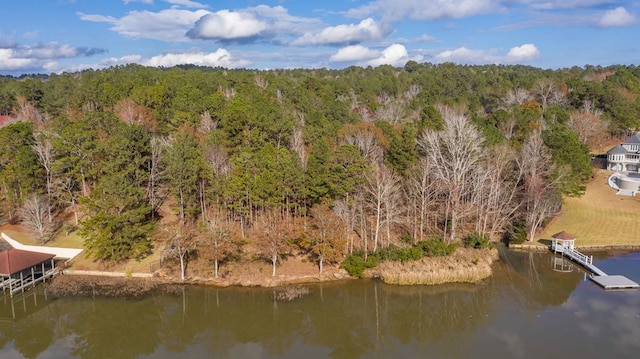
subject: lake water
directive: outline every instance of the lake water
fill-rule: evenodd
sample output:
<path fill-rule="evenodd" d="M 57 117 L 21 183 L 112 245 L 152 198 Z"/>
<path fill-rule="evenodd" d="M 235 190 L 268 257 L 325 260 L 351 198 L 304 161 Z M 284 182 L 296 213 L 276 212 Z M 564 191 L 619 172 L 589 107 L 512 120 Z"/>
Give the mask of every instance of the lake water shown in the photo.
<path fill-rule="evenodd" d="M 640 291 L 605 291 L 586 278 L 577 265 L 569 266 L 548 253 L 507 252 L 496 266 L 495 276 L 482 285 L 454 285 L 398 287 L 371 280 L 361 280 L 309 285 L 309 295 L 289 302 L 274 301 L 274 289 L 252 288 L 215 288 L 189 287 L 176 294 L 150 296 L 143 299 L 114 299 L 46 298 L 42 290 L 12 304 L 6 297 L 0 304 L 0 358 L 268 358 L 629 358 L 638 358 L 640 354 Z M 640 253 L 594 255 L 594 263 L 609 274 L 621 274 L 640 283 Z"/>

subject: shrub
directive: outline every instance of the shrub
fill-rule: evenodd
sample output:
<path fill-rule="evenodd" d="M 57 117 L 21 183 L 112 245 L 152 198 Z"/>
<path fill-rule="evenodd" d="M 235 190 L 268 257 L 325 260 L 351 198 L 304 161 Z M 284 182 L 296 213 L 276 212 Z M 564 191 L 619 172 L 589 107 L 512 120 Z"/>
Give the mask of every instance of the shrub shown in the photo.
<path fill-rule="evenodd" d="M 423 253 L 423 256 L 427 256 L 431 257 L 436 256 L 446 256 L 451 254 L 455 249 L 455 244 L 447 244 L 442 240 L 438 238 L 432 238 L 425 241 L 421 241 L 417 243 L 417 246 L 421 248 Z"/>
<path fill-rule="evenodd" d="M 465 247 L 478 249 L 487 248 L 491 247 L 489 241 L 490 239 L 488 235 L 477 232 L 473 232 L 464 238 Z"/>
<path fill-rule="evenodd" d="M 526 242 L 527 236 L 526 229 L 524 223 L 516 223 L 510 231 L 506 233 L 504 241 L 507 245 L 512 244 L 520 244 Z"/>
<path fill-rule="evenodd" d="M 367 261 L 364 260 L 364 253 L 360 251 L 348 255 L 342 263 L 341 267 L 345 269 L 351 276 L 362 277 L 365 269 L 373 268 L 377 265 L 379 260 L 376 255 L 372 255 L 368 256 Z"/>

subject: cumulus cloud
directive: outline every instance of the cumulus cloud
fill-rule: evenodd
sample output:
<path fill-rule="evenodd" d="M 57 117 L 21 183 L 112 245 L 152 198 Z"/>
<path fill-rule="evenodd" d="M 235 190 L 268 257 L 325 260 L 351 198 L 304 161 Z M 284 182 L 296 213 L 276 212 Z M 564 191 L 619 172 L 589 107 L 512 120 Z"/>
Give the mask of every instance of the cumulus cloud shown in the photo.
<path fill-rule="evenodd" d="M 506 58 L 509 63 L 516 63 L 525 62 L 537 59 L 540 55 L 539 51 L 535 45 L 531 44 L 526 44 L 511 48 L 509 52 L 507 53 Z"/>
<path fill-rule="evenodd" d="M 8 71 L 29 70 L 35 68 L 37 65 L 37 60 L 35 59 L 20 57 L 14 53 L 13 49 L 5 48 L 0 48 L 0 71 Z"/>
<path fill-rule="evenodd" d="M 66 44 L 61 44 L 54 42 L 48 43 L 38 43 L 32 46 L 22 45 L 15 43 L 8 43 L 3 46 L 0 45 L 0 71 L 17 71 L 21 70 L 32 71 L 38 71 L 49 66 L 57 60 L 62 59 L 85 57 L 106 53 L 105 49 L 98 48 L 76 47 Z"/>
<path fill-rule="evenodd" d="M 425 20 L 440 19 L 461 18 L 475 15 L 499 12 L 504 10 L 503 4 L 504 0 L 444 0 L 436 1 L 414 0 L 378 0 L 358 8 L 352 9 L 347 12 L 348 16 L 359 18 L 365 17 L 374 14 L 379 14 L 387 20 L 394 21 L 407 17 L 412 19 Z"/>
<path fill-rule="evenodd" d="M 204 66 L 232 68 L 236 68 L 245 67 L 251 63 L 245 60 L 238 60 L 233 57 L 230 52 L 225 49 L 221 48 L 211 53 L 207 53 L 200 51 L 178 53 L 168 53 L 155 56 L 143 62 L 143 65 L 159 67 L 169 67 L 184 64 L 190 64 Z"/>
<path fill-rule="evenodd" d="M 390 33 L 391 29 L 382 26 L 371 18 L 363 19 L 359 24 L 352 24 L 327 27 L 317 33 L 306 33 L 292 43 L 295 45 L 326 45 L 349 44 L 357 43 L 365 41 L 377 41 L 382 39 Z"/>
<path fill-rule="evenodd" d="M 331 56 L 329 60 L 332 62 L 359 62 L 365 60 L 369 60 L 380 57 L 380 52 L 372 50 L 364 46 L 360 45 L 352 45 L 339 49 L 336 53 Z"/>
<path fill-rule="evenodd" d="M 537 59 L 540 55 L 539 51 L 535 45 L 531 44 L 525 44 L 510 49 L 506 55 L 501 56 L 495 54 L 495 51 L 475 50 L 464 47 L 461 47 L 456 49 L 443 51 L 433 56 L 434 62 L 451 62 L 465 64 L 515 64 L 528 62 Z"/>
<path fill-rule="evenodd" d="M 149 39 L 173 42 L 191 42 L 195 40 L 244 41 L 260 38 L 272 39 L 280 35 L 292 37 L 301 35 L 313 28 L 317 28 L 321 22 L 316 19 L 293 16 L 282 6 L 271 7 L 266 5 L 261 5 L 238 10 L 221 10 L 213 12 L 200 8 L 196 10 L 180 9 L 176 7 L 155 12 L 151 11 L 132 11 L 120 18 L 96 14 L 77 13 L 81 20 L 108 23 L 112 24 L 111 30 L 128 37 Z M 167 2 L 195 7 L 200 3 L 184 0 L 171 0 Z"/>
<path fill-rule="evenodd" d="M 194 27 L 186 33 L 190 38 L 209 39 L 219 39 L 224 40 L 239 39 L 255 37 L 268 28 L 268 24 L 258 19 L 253 13 L 241 12 L 233 12 L 226 10 L 222 10 L 217 12 L 204 15 L 196 22 Z"/>
<path fill-rule="evenodd" d="M 638 18 L 633 14 L 629 12 L 623 7 L 619 7 L 615 9 L 607 11 L 604 14 L 599 20 L 598 25 L 602 27 L 611 27 L 628 26 L 636 24 L 639 22 Z"/>
<path fill-rule="evenodd" d="M 120 19 L 107 16 L 78 13 L 79 17 L 83 20 L 97 22 L 106 22 L 112 24 L 111 30 L 132 38 L 143 38 L 174 42 L 185 42 L 190 40 L 185 35 L 199 19 L 210 12 L 202 9 L 196 11 L 177 9 L 164 9 L 158 12 L 144 11 L 132 11 Z"/>
<path fill-rule="evenodd" d="M 407 61 L 422 61 L 423 57 L 420 55 L 411 57 L 404 45 L 397 44 L 393 44 L 381 51 L 373 50 L 361 45 L 354 45 L 345 47 L 340 49 L 330 57 L 329 61 L 334 62 L 351 62 L 366 66 L 371 66 L 390 65 L 396 67 L 400 67 L 405 65 Z"/>
<path fill-rule="evenodd" d="M 382 51 L 381 55 L 377 58 L 368 61 L 367 64 L 373 66 L 385 65 L 389 65 L 397 67 L 404 66 L 405 63 L 410 60 L 419 61 L 422 59 L 420 58 L 410 58 L 408 52 L 404 46 L 400 44 L 393 44 L 389 46 L 389 47 Z"/>

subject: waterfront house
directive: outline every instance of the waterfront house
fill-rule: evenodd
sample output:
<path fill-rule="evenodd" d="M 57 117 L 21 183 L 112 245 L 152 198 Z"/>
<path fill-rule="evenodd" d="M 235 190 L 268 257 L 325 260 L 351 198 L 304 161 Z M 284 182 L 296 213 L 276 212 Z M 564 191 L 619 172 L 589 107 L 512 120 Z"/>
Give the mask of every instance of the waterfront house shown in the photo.
<path fill-rule="evenodd" d="M 607 152 L 607 169 L 610 171 L 620 173 L 640 173 L 640 134 L 636 134 L 613 148 Z"/>

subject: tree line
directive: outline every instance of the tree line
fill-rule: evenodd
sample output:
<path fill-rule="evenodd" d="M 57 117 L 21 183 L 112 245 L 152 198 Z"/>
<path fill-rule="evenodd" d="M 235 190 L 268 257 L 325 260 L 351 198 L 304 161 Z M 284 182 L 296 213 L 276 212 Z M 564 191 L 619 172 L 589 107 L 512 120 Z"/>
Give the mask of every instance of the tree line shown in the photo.
<path fill-rule="evenodd" d="M 324 263 L 337 263 L 357 249 L 367 254 L 389 246 L 414 244 L 430 238 L 453 244 L 471 236 L 493 238 L 531 239 L 560 208 L 562 195 L 580 196 L 592 172 L 589 148 L 598 148 L 605 139 L 639 129 L 640 69 L 633 66 L 592 67 L 546 70 L 526 66 L 429 64 L 408 63 L 403 67 L 255 71 L 185 66 L 162 69 L 131 65 L 73 73 L 0 78 L 0 112 L 10 115 L 0 130 L 0 185 L 2 220 L 29 224 L 44 242 L 60 231 L 77 231 L 84 238 L 86 250 L 96 259 L 116 261 L 144 257 L 161 244 L 166 255 L 185 260 L 194 250 L 207 255 L 215 266 L 245 251 L 257 254 L 272 262 L 274 276 L 278 260 L 296 249 L 317 262 L 321 270 Z M 171 226 L 160 220 L 167 217 L 166 207 L 176 219 Z"/>

